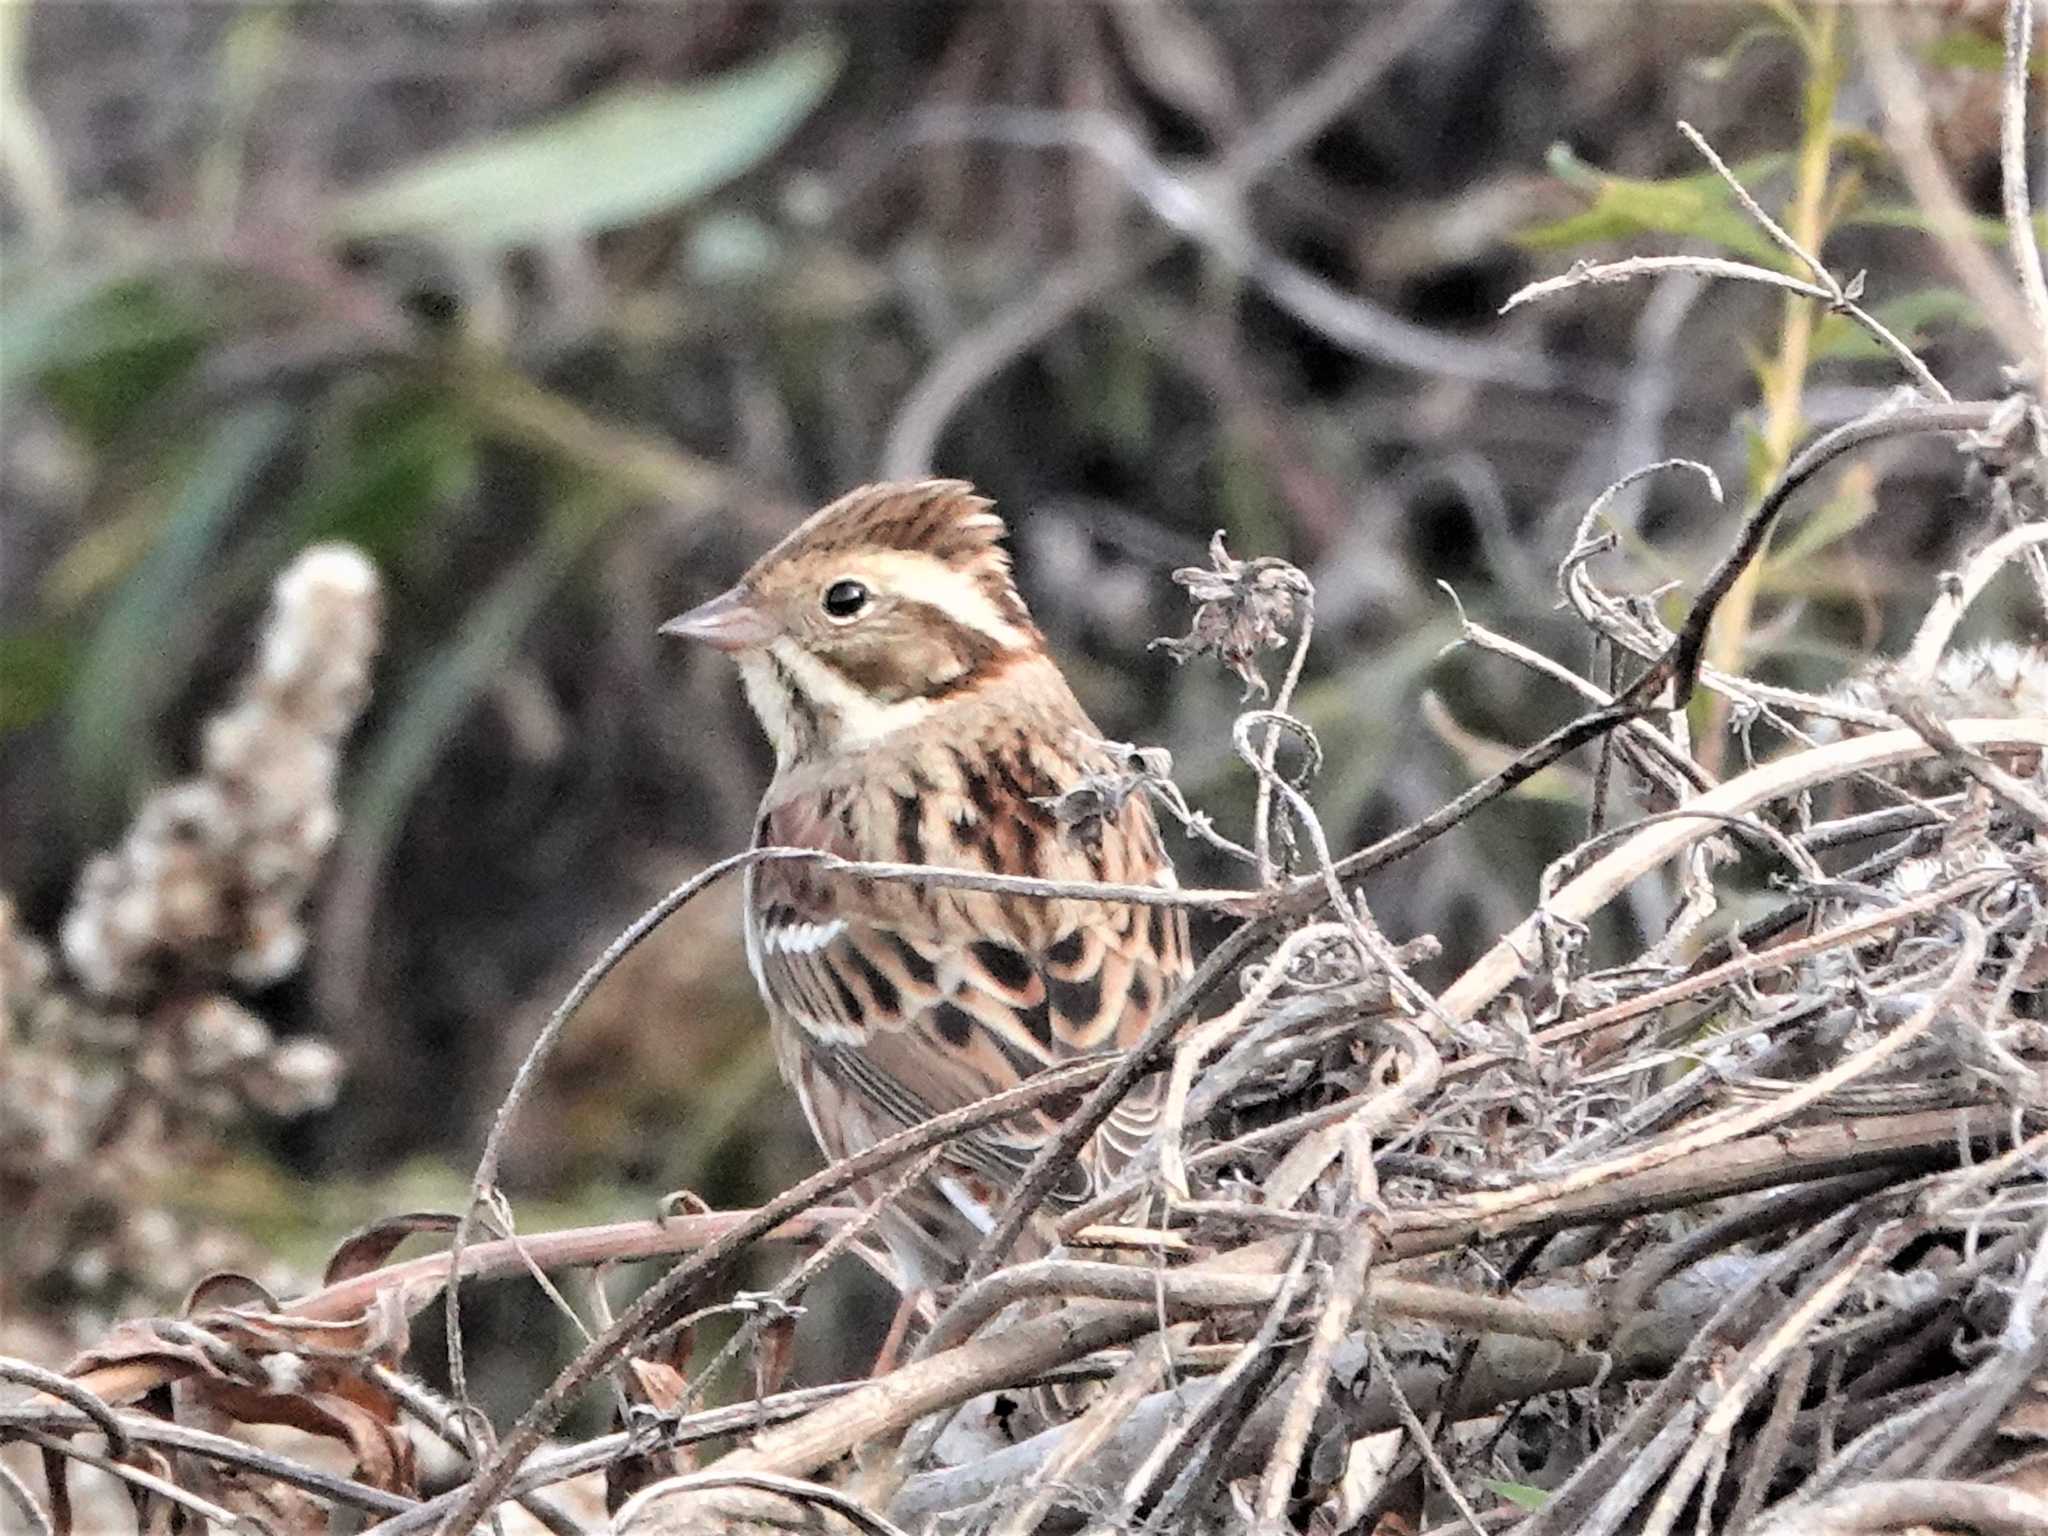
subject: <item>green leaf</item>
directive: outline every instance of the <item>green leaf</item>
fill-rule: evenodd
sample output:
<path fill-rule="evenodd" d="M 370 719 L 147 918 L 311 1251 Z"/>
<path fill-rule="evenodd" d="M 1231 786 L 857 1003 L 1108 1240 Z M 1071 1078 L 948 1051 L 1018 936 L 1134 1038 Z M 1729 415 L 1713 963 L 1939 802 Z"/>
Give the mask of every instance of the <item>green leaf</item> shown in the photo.
<path fill-rule="evenodd" d="M 47 715 L 59 704 L 76 669 L 76 655 L 67 626 L 53 623 L 0 632 L 0 735 L 32 725 Z"/>
<path fill-rule="evenodd" d="M 576 237 L 623 226 L 689 202 L 755 166 L 784 141 L 817 104 L 841 67 L 843 52 L 835 40 L 818 36 L 706 82 L 665 89 L 623 89 L 545 123 L 431 156 L 343 197 L 332 212 L 333 232 L 348 238 L 420 234 L 474 249 L 498 250 L 562 236 Z"/>
<path fill-rule="evenodd" d="M 73 428 L 101 447 L 111 442 L 142 409 L 185 374 L 206 346 L 206 321 L 196 308 L 167 293 L 161 285 L 139 277 L 108 282 L 95 276 L 81 283 L 38 285 L 0 317 L 8 341 L 8 370 L 20 376 L 39 375 L 43 394 Z"/>
<path fill-rule="evenodd" d="M 1592 190 L 1593 204 L 1582 212 L 1518 233 L 1516 242 L 1530 249 L 1550 249 L 1657 234 L 1703 240 L 1776 268 L 1783 257 L 1740 208 L 1726 184 L 1712 170 L 1691 176 L 1661 180 L 1639 180 L 1608 175 L 1587 166 L 1561 144 L 1549 153 L 1550 168 L 1563 182 Z M 1786 166 L 1790 156 L 1775 152 L 1733 168 L 1738 179 L 1751 189 Z"/>
<path fill-rule="evenodd" d="M 1871 309 L 1871 314 L 1913 348 L 1921 345 L 1935 329 L 1982 325 L 1973 304 L 1962 291 L 1941 286 L 1910 291 Z M 1892 353 L 1846 314 L 1830 313 L 1823 317 L 1812 342 L 1812 356 L 1817 359 L 1888 360 Z"/>
<path fill-rule="evenodd" d="M 2003 41 L 1996 35 L 1960 28 L 1944 32 L 1925 52 L 1926 61 L 1934 67 L 1963 69 L 1995 74 L 2002 73 L 2004 66 Z M 2030 78 L 2037 80 L 2048 78 L 2048 59 L 2038 47 L 2030 54 L 2028 72 Z"/>
<path fill-rule="evenodd" d="M 217 560 L 221 539 L 249 484 L 281 442 L 291 416 L 283 403 L 268 402 L 241 409 L 217 421 L 211 436 L 191 459 L 164 514 L 157 537 L 97 623 L 69 697 L 65 751 L 73 778 L 87 804 L 121 790 L 147 744 L 141 727 L 156 705 L 182 682 L 181 653 L 208 612 L 201 591 Z"/>
<path fill-rule="evenodd" d="M 1838 222 L 1840 227 L 1857 226 L 1904 228 L 1926 233 L 1933 232 L 1934 223 L 1927 211 L 1915 205 L 1884 202 L 1865 203 L 1844 215 Z M 2004 220 L 1989 216 L 1969 216 L 1966 222 L 1969 233 L 1982 243 L 2002 248 L 2006 240 Z M 2038 238 L 2048 243 L 2048 211 L 2033 216 Z"/>
<path fill-rule="evenodd" d="M 278 522 L 293 546 L 337 538 L 359 546 L 382 568 L 402 566 L 415 531 L 473 482 L 476 471 L 476 439 L 459 414 L 431 390 L 407 385 L 343 407 L 330 432 L 321 432 L 314 459 Z"/>
<path fill-rule="evenodd" d="M 1540 1509 L 1546 1502 L 1549 1496 L 1548 1491 L 1529 1485 L 1494 1479 L 1482 1479 L 1482 1484 L 1499 1497 L 1523 1509 L 1534 1510 Z"/>
<path fill-rule="evenodd" d="M 1780 38 L 1787 40 L 1804 49 L 1804 41 L 1780 18 L 1756 22 L 1741 29 L 1725 49 L 1717 56 L 1690 64 L 1690 71 L 1697 79 L 1717 84 L 1726 80 L 1743 54 L 1754 44 Z"/>

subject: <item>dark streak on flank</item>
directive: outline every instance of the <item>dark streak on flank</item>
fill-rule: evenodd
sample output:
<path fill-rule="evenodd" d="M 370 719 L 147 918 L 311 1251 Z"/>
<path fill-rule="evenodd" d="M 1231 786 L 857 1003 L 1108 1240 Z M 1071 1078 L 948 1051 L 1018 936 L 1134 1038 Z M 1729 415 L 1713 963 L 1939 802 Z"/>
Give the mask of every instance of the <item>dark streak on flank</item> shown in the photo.
<path fill-rule="evenodd" d="M 1099 973 L 1080 980 L 1068 980 L 1048 976 L 1047 985 L 1052 1008 L 1071 1025 L 1078 1027 L 1092 1023 L 1101 1010 L 1101 979 Z"/>
<path fill-rule="evenodd" d="M 1002 809 L 993 786 L 987 775 L 963 763 L 962 768 L 963 788 L 969 800 L 986 820 L 993 822 L 999 818 Z"/>
<path fill-rule="evenodd" d="M 898 954 L 908 975 L 920 986 L 933 986 L 936 980 L 935 967 L 912 945 L 899 935 L 890 932 L 887 936 Z"/>
<path fill-rule="evenodd" d="M 847 945 L 845 952 L 867 987 L 876 1008 L 884 1015 L 896 1014 L 900 1009 L 901 1001 L 899 990 L 893 982 L 869 960 L 857 945 Z"/>
<path fill-rule="evenodd" d="M 922 806 L 918 796 L 898 793 L 895 797 L 897 808 L 897 851 L 901 861 L 910 864 L 923 864 L 925 860 L 922 830 Z"/>
<path fill-rule="evenodd" d="M 1039 1112 L 1054 1122 L 1063 1122 L 1073 1117 L 1081 1107 L 1084 1096 L 1079 1090 L 1070 1090 L 1041 1101 Z"/>
<path fill-rule="evenodd" d="M 1042 1047 L 1050 1051 L 1053 1045 L 1053 1030 L 1048 1001 L 1042 1001 L 1032 1007 L 1020 1011 L 1017 1017 L 1030 1035 Z"/>
<path fill-rule="evenodd" d="M 1081 930 L 1076 929 L 1056 941 L 1047 948 L 1046 955 L 1051 962 L 1062 967 L 1071 967 L 1079 963 L 1085 952 L 1085 938 Z"/>
<path fill-rule="evenodd" d="M 972 1039 L 974 1024 L 972 1017 L 951 1003 L 940 1003 L 934 1011 L 934 1023 L 945 1043 L 956 1049 L 966 1049 Z"/>
<path fill-rule="evenodd" d="M 1034 772 L 1029 783 L 1017 770 L 1017 761 L 1007 757 L 997 757 L 996 770 L 1019 815 L 1031 821 L 1052 825 L 1058 820 L 1051 808 L 1040 801 L 1056 796 L 1058 787 Z"/>
<path fill-rule="evenodd" d="M 829 966 L 825 968 L 844 1012 L 845 1021 L 857 1026 L 865 1023 L 865 1010 L 858 996 L 838 971 Z"/>
<path fill-rule="evenodd" d="M 1010 1069 L 1021 1082 L 1046 1069 L 1047 1063 L 1031 1053 L 1000 1030 L 990 1032 L 989 1038 L 993 1040 Z M 1025 1025 L 1036 1039 L 1038 1029 L 1026 1018 Z"/>
<path fill-rule="evenodd" d="M 983 940 L 970 944 L 970 950 L 976 960 L 998 985 L 1013 992 L 1023 993 L 1029 988 L 1033 975 L 1033 970 L 1027 958 L 1016 949 L 998 942 Z"/>

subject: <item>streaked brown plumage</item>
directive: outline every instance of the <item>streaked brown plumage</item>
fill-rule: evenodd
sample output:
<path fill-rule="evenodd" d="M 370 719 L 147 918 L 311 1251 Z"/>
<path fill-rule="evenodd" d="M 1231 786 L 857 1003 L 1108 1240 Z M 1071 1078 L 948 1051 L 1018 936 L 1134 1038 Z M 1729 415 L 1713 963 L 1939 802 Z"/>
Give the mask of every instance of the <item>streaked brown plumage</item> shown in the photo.
<path fill-rule="evenodd" d="M 958 480 L 866 486 L 825 507 L 759 560 L 732 590 L 663 627 L 732 651 L 778 760 L 757 824 L 756 844 L 822 848 L 851 859 L 908 862 L 1058 879 L 1172 885 L 1173 873 L 1147 805 L 1133 798 L 1108 826 L 1064 828 L 1046 803 L 1089 775 L 1115 770 L 1015 590 L 992 505 Z M 1184 914 L 1165 909 L 930 888 L 849 878 L 795 863 L 754 868 L 746 900 L 748 957 L 768 1008 L 780 1065 L 828 1158 L 853 1154 L 905 1126 L 979 1100 L 1060 1061 L 1131 1044 L 1191 965 Z M 958 1140 L 929 1183 L 881 1227 L 908 1288 L 943 1283 L 973 1248 L 1005 1193 L 1074 1104 L 1057 1103 Z M 1102 1130 L 1054 1197 L 1059 1205 L 1085 1199 L 1146 1135 L 1153 1106 L 1134 1098 Z"/>

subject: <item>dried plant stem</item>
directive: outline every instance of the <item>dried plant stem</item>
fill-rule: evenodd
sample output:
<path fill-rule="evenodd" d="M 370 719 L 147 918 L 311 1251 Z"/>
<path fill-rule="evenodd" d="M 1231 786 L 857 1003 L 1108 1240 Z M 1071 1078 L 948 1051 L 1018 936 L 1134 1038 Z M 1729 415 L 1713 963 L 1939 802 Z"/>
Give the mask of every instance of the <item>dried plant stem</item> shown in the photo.
<path fill-rule="evenodd" d="M 1589 1165 L 1511 1191 L 1483 1192 L 1445 1203 L 1433 1216 L 1447 1218 L 1462 1205 L 1459 1215 L 1485 1223 L 1499 1214 L 1599 1185 L 1621 1175 L 1642 1173 L 1685 1157 L 1693 1156 L 1782 1122 L 1835 1089 L 1864 1075 L 1927 1033 L 1983 957 L 1984 939 L 1976 924 L 1968 924 L 1966 941 L 1947 979 L 1912 1016 L 1868 1046 L 1791 1090 L 1766 1102 L 1704 1116 L 1685 1131 L 1622 1156 Z"/>
<path fill-rule="evenodd" d="M 1371 1158 L 1371 1132 L 1354 1130 L 1345 1145 L 1355 1226 L 1344 1240 L 1323 1291 L 1322 1305 L 1261 1477 L 1254 1505 L 1253 1536 L 1280 1536 L 1286 1529 L 1286 1505 L 1295 1474 L 1323 1399 L 1335 1353 L 1366 1296 L 1371 1267 L 1385 1230 L 1378 1214 L 1378 1188 Z"/>
<path fill-rule="evenodd" d="M 4 1492 L 19 1508 L 32 1536 L 55 1536 L 55 1529 L 50 1518 L 43 1510 L 26 1484 L 4 1463 L 0 1463 L 0 1492 Z"/>
<path fill-rule="evenodd" d="M 920 1348 L 917 1359 L 960 1345 L 1014 1302 L 1041 1295 L 1162 1303 L 1173 1314 L 1191 1314 L 1268 1306 L 1286 1290 L 1285 1276 L 1265 1266 L 1272 1253 L 1265 1244 L 1255 1244 L 1182 1269 L 1153 1272 L 1131 1266 L 1072 1260 L 1039 1260 L 1009 1268 L 960 1298 Z M 1599 1313 L 1578 1309 L 1534 1305 L 1391 1276 L 1379 1276 L 1371 1282 L 1375 1307 L 1388 1315 L 1480 1332 L 1496 1332 L 1577 1346 L 1601 1338 L 1606 1325 Z M 1248 1262 L 1261 1266 L 1250 1272 L 1222 1266 Z"/>
<path fill-rule="evenodd" d="M 1083 1470 L 1126 1414 L 1168 1371 L 1173 1350 L 1192 1341 L 1198 1325 L 1185 1322 L 1159 1332 L 1134 1351 L 1103 1394 L 1070 1429 L 1057 1450 L 1041 1465 L 1024 1494 L 994 1531 L 994 1536 L 1031 1536 L 1062 1494 L 1065 1479 Z"/>
<path fill-rule="evenodd" d="M 1125 1489 L 1117 1527 L 1128 1530 L 1138 1519 L 1150 1516 L 1169 1480 L 1182 1468 L 1182 1448 L 1195 1443 L 1219 1423 L 1251 1376 L 1273 1349 L 1302 1286 L 1313 1242 L 1305 1238 L 1297 1244 L 1272 1302 L 1254 1335 L 1248 1339 L 1214 1383 L 1214 1391 L 1200 1409 L 1182 1419 L 1171 1434 L 1165 1436 L 1133 1471 Z"/>
<path fill-rule="evenodd" d="M 1850 289 L 1838 281 L 1813 250 L 1793 236 L 1765 211 L 1698 131 L 1681 120 L 1677 128 L 1729 186 L 1745 210 L 1772 239 L 1809 269 L 1824 292 L 1830 308 L 1848 315 L 1886 348 L 1923 393 L 1935 401 L 1950 402 L 1953 397 L 1912 349 L 1878 319 L 1856 303 Z"/>
<path fill-rule="evenodd" d="M 1690 822 L 1681 816 L 1646 830 L 1592 865 L 1495 945 L 1438 997 L 1439 1005 L 1453 1020 L 1470 1020 L 1525 971 L 1525 956 L 1537 954 L 1545 921 L 1583 922 L 1638 879 L 1721 826 L 1713 817 Z M 1845 775 L 1889 767 L 1935 754 L 1933 748 L 1915 731 L 1899 730 L 1833 743 L 1783 758 L 1726 781 L 1694 802 L 1694 809 L 1708 813 L 1739 815 Z M 1952 721 L 1950 728 L 1958 742 L 1981 749 L 2048 747 L 2048 719 Z"/>
<path fill-rule="evenodd" d="M 936 1146 L 910 1164 L 878 1200 L 867 1206 L 777 1284 L 762 1307 L 757 1299 L 754 1312 L 691 1381 L 683 1407 L 695 1406 L 722 1369 L 750 1349 L 776 1312 L 775 1304 L 784 1303 L 799 1295 L 910 1190 L 929 1173 L 944 1149 Z"/>
<path fill-rule="evenodd" d="M 139 1468 L 81 1448 L 69 1440 L 24 1426 L 16 1431 L 25 1440 L 59 1456 L 95 1468 L 139 1490 L 162 1498 L 174 1505 L 229 1530 L 243 1529 L 243 1524 L 233 1512 L 170 1481 Z"/>
<path fill-rule="evenodd" d="M 1259 752 L 1259 768 L 1254 817 L 1254 844 L 1258 884 L 1263 888 L 1271 883 L 1274 873 L 1271 851 L 1271 819 L 1275 760 L 1282 732 L 1276 722 L 1266 728 Z M 1313 605 L 1311 597 L 1303 602 L 1300 628 L 1289 664 L 1271 709 L 1275 715 L 1285 715 L 1289 710 L 1303 670 L 1313 633 Z"/>
<path fill-rule="evenodd" d="M 2034 29 L 2032 0 L 2007 0 L 2004 23 L 2004 57 L 2000 149 L 2002 203 L 2011 260 L 2034 323 L 2033 349 L 2045 369 L 2037 381 L 2037 389 L 2048 390 L 2048 285 L 2033 222 L 2029 184 L 2029 148 L 2027 130 L 2027 99 L 2029 88 L 2029 61 Z"/>
<path fill-rule="evenodd" d="M 525 1412 L 496 1452 L 481 1466 L 449 1520 L 444 1536 L 464 1536 L 503 1497 L 519 1466 L 566 1411 L 571 1399 L 650 1329 L 659 1326 L 695 1284 L 718 1265 L 789 1218 L 852 1186 L 857 1180 L 981 1126 L 1109 1076 L 1113 1065 L 1100 1059 L 1085 1059 L 1040 1073 L 1021 1086 L 909 1128 L 792 1186 L 674 1268 L 633 1302 L 594 1344 L 582 1350 Z"/>
<path fill-rule="evenodd" d="M 1929 121 L 1927 94 L 1916 79 L 1897 37 L 1896 24 L 1885 6 L 1868 6 L 1859 11 L 1859 26 L 1871 79 L 1883 111 L 1887 140 L 1916 203 L 1924 210 L 1943 254 L 1992 332 L 2009 347 L 2017 346 L 2037 371 L 2047 356 L 2027 309 L 2011 281 L 1976 239 L 1969 210 L 1937 152 Z"/>
<path fill-rule="evenodd" d="M 606 1224 L 472 1244 L 460 1256 L 460 1274 L 466 1279 L 500 1278 L 529 1272 L 534 1265 L 547 1270 L 628 1262 L 694 1253 L 724 1238 L 751 1220 L 755 1212 L 741 1212 Z M 444 1288 L 457 1257 L 450 1252 L 403 1261 L 342 1280 L 281 1307 L 284 1317 L 341 1324 L 361 1320 L 372 1308 L 387 1307 L 407 1315 L 429 1304 Z M 70 1384 L 114 1402 L 129 1402 L 168 1380 L 163 1364 L 128 1363 L 94 1368 Z M 822 1242 L 859 1219 L 859 1211 L 829 1208 L 794 1214 L 763 1235 L 766 1241 Z"/>
<path fill-rule="evenodd" d="M 1116 1307 L 1072 1308 L 1059 1315 L 1027 1321 L 903 1367 L 792 1424 L 765 1433 L 718 1464 L 721 1469 L 781 1471 L 802 1474 L 818 1469 L 857 1445 L 900 1432 L 925 1416 L 990 1390 L 1020 1385 L 1049 1368 L 1151 1333 L 1157 1319 L 1149 1304 Z"/>
<path fill-rule="evenodd" d="M 1789 246 L 1800 251 L 1820 251 L 1827 235 L 1826 205 L 1831 173 L 1835 101 L 1844 63 L 1837 53 L 1838 7 L 1824 3 L 1813 10 L 1807 28 L 1801 138 L 1795 160 L 1793 201 L 1786 220 Z M 1776 356 L 1763 374 L 1763 422 L 1760 453 L 1754 468 L 1753 489 L 1759 493 L 1789 465 L 1804 424 L 1804 389 L 1818 312 L 1812 300 L 1790 295 L 1784 301 Z M 1737 673 L 1749 640 L 1762 574 L 1761 563 L 1752 563 L 1730 584 L 1704 657 L 1706 666 Z M 1717 701 L 1708 708 L 1705 729 L 1707 766 L 1717 767 L 1719 727 L 1727 712 Z"/>
<path fill-rule="evenodd" d="M 1894 695 L 1894 708 L 1933 750 L 1980 783 L 2042 833 L 2048 833 L 2048 800 L 2016 775 L 1998 766 L 1983 754 L 1964 745 L 1952 732 L 1919 702 Z"/>
<path fill-rule="evenodd" d="M 796 1502 L 830 1511 L 867 1536 L 907 1536 L 900 1528 L 837 1489 L 791 1476 L 722 1467 L 663 1480 L 641 1491 L 621 1507 L 611 1526 L 621 1536 L 643 1531 L 649 1536 L 666 1530 L 679 1533 L 698 1528 L 690 1514 L 683 1514 L 681 1524 L 670 1525 L 663 1522 L 660 1502 L 693 1493 L 729 1488 L 745 1488 L 780 1494 Z"/>
<path fill-rule="evenodd" d="M 1156 1135 L 1160 1180 L 1171 1199 L 1186 1201 L 1191 1194 L 1182 1149 L 1187 1103 L 1195 1071 L 1204 1059 L 1242 1029 L 1246 1021 L 1266 1005 L 1275 991 L 1288 979 L 1290 967 L 1308 949 L 1348 937 L 1348 926 L 1338 923 L 1315 923 L 1296 930 L 1285 939 L 1254 986 L 1234 1006 L 1190 1032 L 1176 1049 L 1163 1100 Z"/>
<path fill-rule="evenodd" d="M 133 1453 L 127 1432 L 115 1410 L 86 1384 L 27 1362 L 0 1356 L 0 1380 L 33 1387 L 41 1393 L 64 1402 L 86 1415 L 105 1437 L 109 1453 L 116 1459 L 125 1460 Z"/>
<path fill-rule="evenodd" d="M 1713 991 L 1732 980 L 1751 978 L 1854 943 L 1944 909 L 2001 881 L 2004 873 L 1985 869 L 1895 905 L 1760 952 L 1748 953 L 1670 985 L 1551 1026 L 1531 1037 L 1532 1045 L 1553 1046 Z M 1465 1075 L 1505 1058 L 1481 1056 L 1463 1058 L 1446 1069 L 1450 1075 Z"/>
<path fill-rule="evenodd" d="M 2014 556 L 2048 542 L 2048 523 L 2026 523 L 2005 532 L 1971 557 L 1961 573 L 1940 587 L 1898 669 L 1902 679 L 1923 686 L 1930 683 L 1959 621 L 1993 579 Z"/>
<path fill-rule="evenodd" d="M 339 1506 L 355 1508 L 380 1516 L 396 1515 L 420 1507 L 416 1500 L 317 1469 L 230 1437 L 140 1413 L 123 1415 L 121 1427 L 130 1442 L 186 1454 L 240 1469 L 302 1489 Z M 73 1435 L 100 1427 L 93 1421 L 61 1409 L 44 1409 L 32 1403 L 29 1407 L 0 1407 L 0 1426 L 11 1430 L 33 1427 L 52 1434 Z"/>
<path fill-rule="evenodd" d="M 1928 1527 L 1964 1527 L 1983 1536 L 2037 1536 L 2048 1527 L 2048 1500 L 2015 1488 L 1949 1479 L 1909 1479 L 1862 1484 L 1801 1506 L 1786 1519 L 1770 1519 L 1757 1529 L 1757 1536 L 1861 1536 L 1866 1533 Z"/>

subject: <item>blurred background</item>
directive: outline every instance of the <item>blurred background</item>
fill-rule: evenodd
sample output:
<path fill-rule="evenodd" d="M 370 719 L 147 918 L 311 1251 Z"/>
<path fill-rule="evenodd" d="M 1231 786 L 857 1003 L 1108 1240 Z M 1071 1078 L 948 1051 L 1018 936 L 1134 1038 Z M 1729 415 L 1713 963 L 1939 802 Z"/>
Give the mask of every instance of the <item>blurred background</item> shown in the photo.
<path fill-rule="evenodd" d="M 549 1008 L 612 936 L 669 885 L 743 844 L 769 761 L 725 659 L 660 642 L 659 621 L 715 592 L 805 511 L 868 478 L 932 471 L 973 479 L 1011 519 L 1023 587 L 1090 711 L 1110 737 L 1169 747 L 1186 794 L 1242 836 L 1251 794 L 1228 749 L 1237 680 L 1146 648 L 1187 621 L 1171 577 L 1224 529 L 1234 553 L 1285 555 L 1316 582 L 1316 641 L 1300 706 L 1326 751 L 1316 803 L 1344 848 L 1420 816 L 1575 711 L 1568 689 L 1455 641 L 1449 582 L 1472 616 L 1582 670 L 1584 634 L 1556 612 L 1553 573 L 1589 500 L 1621 473 L 1670 454 L 1712 465 L 1739 505 L 1811 430 L 1873 407 L 1898 370 L 1838 319 L 1760 289 L 1672 275 L 1497 312 L 1516 288 L 1586 257 L 1683 250 L 1783 265 L 1674 127 L 1686 119 L 1923 353 L 1958 395 L 1996 391 L 1996 358 L 1900 176 L 1857 7 L 1576 0 L 1091 0 L 998 4 L 408 0 L 263 5 L 45 1 L 0 10 L 0 882 L 19 930 L 52 946 L 87 856 L 116 843 L 145 792 L 186 772 L 246 660 L 271 580 L 308 543 L 349 540 L 384 577 L 383 654 L 341 778 L 342 831 L 310 907 L 304 964 L 240 999 L 277 1033 L 326 1041 L 342 1066 L 331 1104 L 292 1117 L 216 1116 L 123 1186 L 53 1202 L 52 1191 L 130 1121 L 122 1099 L 70 1143 L 0 1121 L 0 1196 L 55 1223 L 41 1260 L 0 1261 L 0 1348 L 52 1355 L 224 1261 L 304 1278 L 343 1231 L 393 1210 L 458 1207 L 488 1118 Z M 747 1205 L 815 1165 L 797 1110 L 776 1081 L 727 884 L 681 913 L 603 987 L 568 1035 L 510 1147 L 504 1178 L 527 1229 L 645 1214 L 666 1190 Z M 1727 635 L 1765 674 L 1824 688 L 1914 619 L 1890 599 L 1971 542 L 1950 454 L 1927 442 L 1892 447 L 1814 496 Z M 1525 910 L 1541 867 L 1584 833 L 1588 765 L 1556 769 L 1369 890 L 1388 931 L 1443 940 L 1441 978 Z M 1946 0 L 1892 18 L 1936 151 L 1986 240 L 1995 240 L 1998 16 L 1992 5 Z M 1634 485 L 1610 506 L 1637 591 L 1699 576 L 1734 523 L 1690 476 Z M 551 1356 L 517 1344 L 540 1303 L 507 1295 L 483 1315 L 505 1352 L 492 1397 L 521 1404 Z M 888 1299 L 856 1275 L 833 1304 L 864 1329 Z M 1186 879 L 1240 880 L 1182 842 Z M 836 1369 L 860 1348 L 824 1345 L 811 1369 Z"/>

